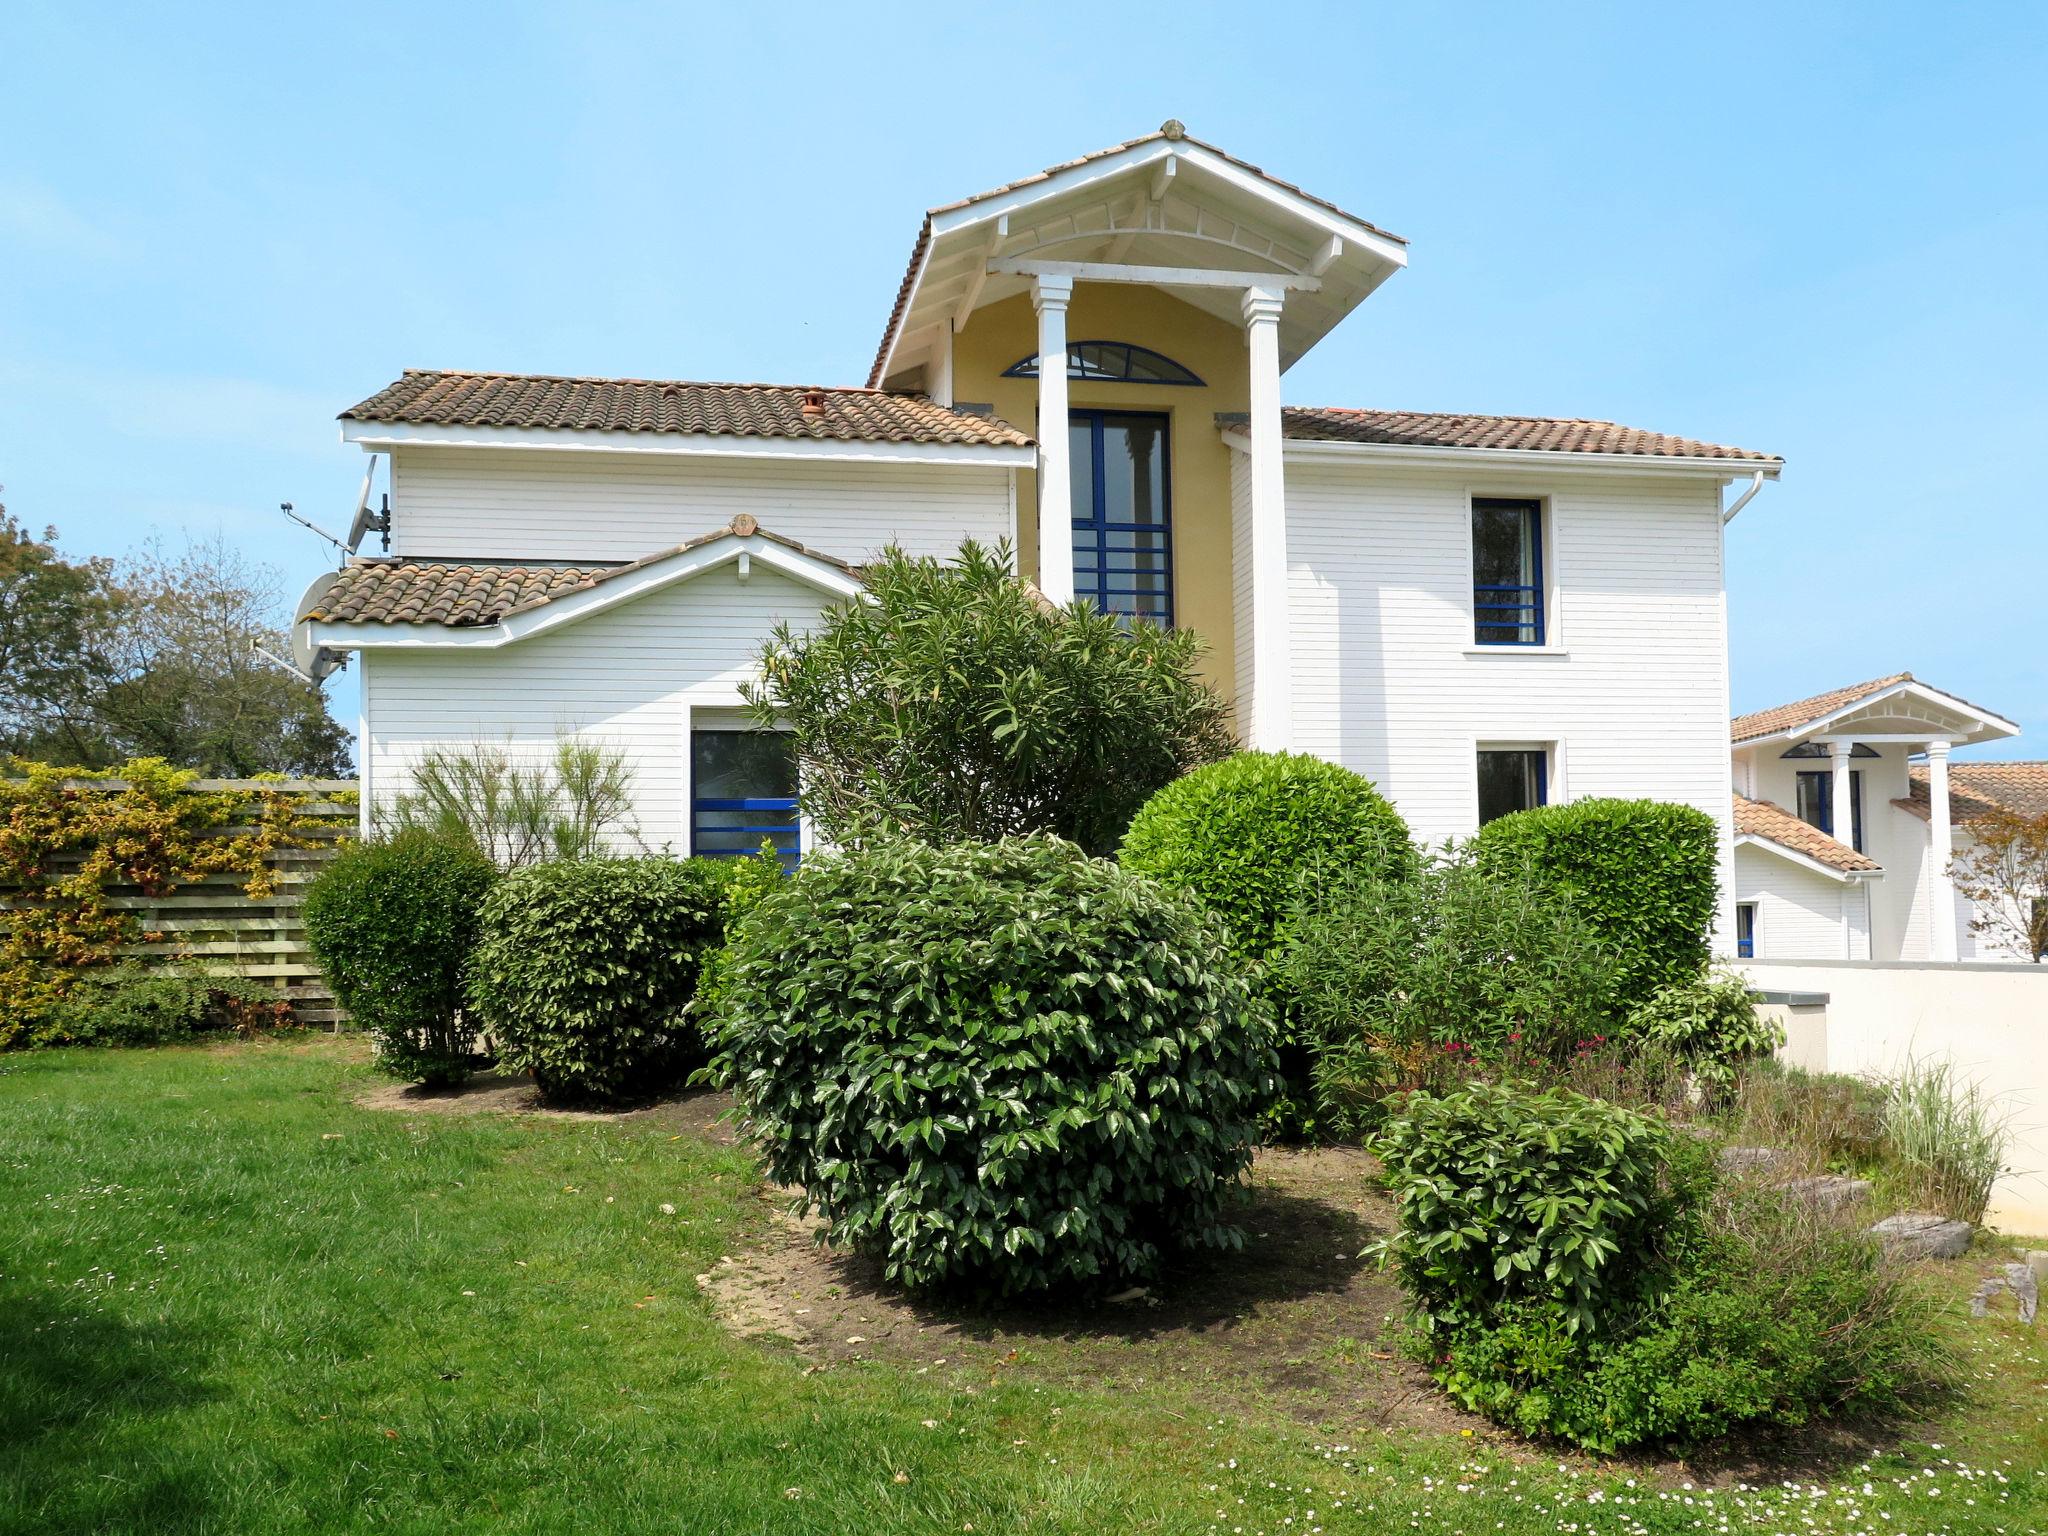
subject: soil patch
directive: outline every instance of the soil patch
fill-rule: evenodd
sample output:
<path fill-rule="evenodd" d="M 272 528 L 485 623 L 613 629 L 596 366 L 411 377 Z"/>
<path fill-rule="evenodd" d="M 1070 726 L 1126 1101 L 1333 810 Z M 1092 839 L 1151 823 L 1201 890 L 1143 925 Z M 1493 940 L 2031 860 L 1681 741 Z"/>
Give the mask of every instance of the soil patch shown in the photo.
<path fill-rule="evenodd" d="M 508 1073 L 479 1074 L 452 1088 L 434 1088 L 394 1082 L 379 1085 L 358 1096 L 355 1102 L 365 1109 L 420 1114 L 516 1114 L 568 1121 L 648 1125 L 689 1134 L 721 1145 L 735 1141 L 732 1125 L 723 1118 L 733 1105 L 729 1095 L 707 1090 L 694 1091 L 624 1107 L 604 1110 L 555 1108 L 542 1104 L 530 1078 Z"/>
<path fill-rule="evenodd" d="M 786 1340 L 820 1370 L 863 1358 L 883 1360 L 977 1384 L 1011 1373 L 1119 1391 L 1176 1385 L 1218 1409 L 1270 1408 L 1315 1425 L 1472 1431 L 1493 1438 L 1489 1425 L 1450 1406 L 1392 1345 L 1403 1302 L 1392 1278 L 1359 1253 L 1392 1229 L 1392 1207 L 1369 1183 L 1373 1161 L 1355 1148 L 1262 1149 L 1254 1164 L 1244 1252 L 1189 1261 L 1141 1295 L 1089 1304 L 976 1306 L 911 1300 L 887 1287 L 875 1262 L 818 1245 L 816 1224 L 777 1211 L 756 1247 L 725 1259 L 698 1280 L 723 1319 L 738 1333 Z M 789 1191 L 764 1191 L 763 1199 L 786 1205 Z"/>

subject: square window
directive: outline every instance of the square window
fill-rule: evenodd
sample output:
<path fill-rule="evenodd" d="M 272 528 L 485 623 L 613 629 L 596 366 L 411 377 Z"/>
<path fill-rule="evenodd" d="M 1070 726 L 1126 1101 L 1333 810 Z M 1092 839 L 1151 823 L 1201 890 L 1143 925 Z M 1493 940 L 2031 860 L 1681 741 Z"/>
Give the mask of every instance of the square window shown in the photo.
<path fill-rule="evenodd" d="M 706 857 L 744 857 L 757 853 L 764 842 L 772 844 L 786 869 L 794 869 L 800 858 L 800 832 L 795 761 L 788 737 L 777 731 L 726 729 L 693 729 L 691 733 L 691 853 Z"/>

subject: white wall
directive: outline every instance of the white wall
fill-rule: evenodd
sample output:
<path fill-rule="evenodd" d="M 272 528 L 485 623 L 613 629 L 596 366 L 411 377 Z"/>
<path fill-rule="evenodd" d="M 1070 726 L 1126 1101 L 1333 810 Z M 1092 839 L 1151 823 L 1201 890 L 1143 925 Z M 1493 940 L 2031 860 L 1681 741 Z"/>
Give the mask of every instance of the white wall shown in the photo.
<path fill-rule="evenodd" d="M 405 447 L 392 451 L 393 554 L 423 558 L 623 561 L 640 558 L 725 526 L 737 513 L 751 514 L 763 528 L 847 561 L 862 561 L 894 542 L 914 554 L 950 556 L 967 536 L 989 543 L 1014 535 L 1009 468 L 833 460 L 808 461 L 711 456 Z"/>
<path fill-rule="evenodd" d="M 550 757 L 558 736 L 573 734 L 618 745 L 634 769 L 639 838 L 649 849 L 688 853 L 688 716 L 691 706 L 732 707 L 767 634 L 782 618 L 802 628 L 829 602 L 822 594 L 756 562 L 745 584 L 731 563 L 573 624 L 505 647 L 375 652 L 363 672 L 363 699 L 369 739 L 363 753 L 372 815 L 390 806 L 418 758 L 432 748 L 496 742 L 534 760 Z"/>
<path fill-rule="evenodd" d="M 1864 884 L 1837 881 L 1757 847 L 1744 845 L 1734 851 L 1736 901 L 1756 905 L 1756 958 L 1831 959 L 1869 958 L 1868 898 Z"/>
<path fill-rule="evenodd" d="M 1910 1058 L 1948 1057 L 1960 1072 L 2000 1097 L 2013 1114 L 2016 1143 L 2009 1160 L 2016 1171 L 1996 1186 L 1989 1218 L 2009 1232 L 2048 1235 L 2048 967 L 1918 963 L 1752 962 L 1737 966 L 1757 988 L 1773 991 L 1826 993 L 1825 1011 L 1804 1009 L 1786 1058 L 1811 1070 L 1882 1076 Z"/>
<path fill-rule="evenodd" d="M 1380 783 L 1424 840 L 1469 836 L 1477 826 L 1476 743 L 1553 741 L 1552 801 L 1598 796 L 1645 797 L 1691 804 L 1713 816 L 1723 829 L 1724 909 L 1732 870 L 1726 707 L 1727 681 L 1719 489 L 1713 482 L 1550 471 L 1513 477 L 1295 460 L 1287 465 L 1296 741 L 1303 749 L 1343 762 Z M 1542 651 L 1473 647 L 1469 503 L 1474 494 L 1548 497 L 1549 644 Z"/>

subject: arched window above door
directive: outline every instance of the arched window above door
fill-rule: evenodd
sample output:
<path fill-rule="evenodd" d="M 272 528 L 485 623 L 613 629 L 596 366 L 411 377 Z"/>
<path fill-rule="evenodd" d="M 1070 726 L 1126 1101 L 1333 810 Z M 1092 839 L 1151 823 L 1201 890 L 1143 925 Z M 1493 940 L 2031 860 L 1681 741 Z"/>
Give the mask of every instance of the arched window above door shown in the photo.
<path fill-rule="evenodd" d="M 1068 379 L 1198 387 L 1204 382 L 1191 370 L 1155 351 L 1129 343 L 1091 339 L 1068 344 Z M 1035 378 L 1039 374 L 1036 354 L 1026 357 L 1004 371 L 1004 377 Z"/>

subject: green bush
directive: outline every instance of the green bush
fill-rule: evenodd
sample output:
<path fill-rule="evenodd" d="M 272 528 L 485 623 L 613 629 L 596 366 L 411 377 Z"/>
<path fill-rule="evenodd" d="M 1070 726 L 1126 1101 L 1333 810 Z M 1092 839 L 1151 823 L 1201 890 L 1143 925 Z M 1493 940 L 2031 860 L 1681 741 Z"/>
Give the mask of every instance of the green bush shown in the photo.
<path fill-rule="evenodd" d="M 880 1254 L 890 1277 L 914 1291 L 971 1286 L 1003 1294 L 1102 1286 L 1150 1276 L 1173 1250 L 1242 1244 L 1225 1211 L 1276 1089 L 1270 1016 L 1226 957 L 1221 929 L 1196 904 L 1055 839 L 1039 837 L 937 848 L 901 840 L 816 858 L 756 907 L 736 938 L 728 999 L 713 1024 L 716 1075 L 736 1091 L 777 1182 L 802 1185 L 834 1241 Z"/>
<path fill-rule="evenodd" d="M 1741 1064 L 1773 1054 L 1785 1041 L 1781 1028 L 1758 1013 L 1747 979 L 1729 972 L 1707 972 L 1690 980 L 1660 987 L 1630 1018 L 1630 1036 L 1673 1053 L 1687 1064 L 1697 1085 L 1711 1103 L 1723 1102 L 1733 1088 Z"/>
<path fill-rule="evenodd" d="M 760 679 L 746 694 L 762 728 L 786 729 L 796 756 L 806 812 L 826 840 L 842 848 L 890 832 L 935 843 L 1049 832 L 1107 854 L 1147 796 L 1179 774 L 1230 750 L 1224 705 L 1196 673 L 1202 645 L 1193 632 L 1121 620 L 1081 600 L 1056 608 L 1012 570 L 1010 550 L 968 542 L 953 562 L 910 557 L 894 547 L 865 567 L 866 594 L 825 613 L 802 631 L 780 626 L 763 652 Z"/>
<path fill-rule="evenodd" d="M 1360 870 L 1323 881 L 1300 893 L 1289 926 L 1293 940 L 1281 963 L 1281 980 L 1312 1056 L 1316 1098 L 1323 1117 L 1338 1130 L 1357 1135 L 1377 1124 L 1380 1101 L 1400 1089 L 1431 1085 L 1447 1070 L 1515 1063 L 1550 1067 L 1603 1038 L 1614 1014 L 1615 965 L 1567 895 L 1537 887 L 1524 875 L 1496 876 L 1449 847 L 1408 877 Z"/>
<path fill-rule="evenodd" d="M 134 1046 L 173 1043 L 207 1033 L 284 1027 L 291 1022 L 291 1008 L 275 990 L 254 980 L 191 966 L 146 966 L 126 963 L 81 974 L 71 993 L 57 1007 L 51 1019 L 49 1043 Z"/>
<path fill-rule="evenodd" d="M 743 861 L 650 858 L 564 861 L 531 866 L 507 876 L 485 901 L 468 994 L 508 1066 L 531 1073 L 543 1098 L 551 1102 L 610 1102 L 651 1092 L 674 1082 L 700 1052 L 697 1030 L 685 1017 L 705 961 L 723 942 L 726 904 Z"/>
<path fill-rule="evenodd" d="M 337 996 L 358 1024 L 377 1036 L 380 1064 L 396 1074 L 431 1084 L 459 1082 L 469 1071 L 479 1032 L 465 1007 L 464 984 L 482 903 L 499 876 L 494 864 L 469 841 L 415 830 L 384 840 L 346 845 L 309 886 L 302 911 L 309 943 Z"/>
<path fill-rule="evenodd" d="M 1599 1332 L 1617 1308 L 1639 1294 L 1665 1240 L 1680 1227 L 1706 1176 L 1704 1151 L 1678 1146 L 1662 1120 L 1561 1090 L 1535 1091 L 1482 1081 L 1446 1095 L 1415 1094 L 1373 1143 L 1396 1201 L 1401 1228 L 1392 1251 L 1405 1287 L 1423 1310 L 1431 1332 L 1490 1324 L 1501 1307 L 1533 1302 L 1557 1309 L 1567 1332 Z M 1675 1184 L 1669 1175 L 1675 1158 L 1683 1175 Z"/>
<path fill-rule="evenodd" d="M 1555 1435 L 1606 1453 L 1650 1443 L 1701 1444 L 1744 1426 L 1800 1427 L 1821 1416 L 1883 1414 L 1930 1405 L 1953 1380 L 1954 1363 L 1940 1339 L 1941 1300 L 1903 1266 L 1887 1263 L 1869 1236 L 1763 1190 L 1713 1201 L 1680 1263 L 1672 1263 L 1655 1294 L 1606 1335 L 1572 1334 L 1557 1309 L 1525 1302 L 1502 1310 L 1489 1327 L 1461 1329 L 1436 1345 L 1436 1377 L 1459 1401 L 1529 1435 Z"/>
<path fill-rule="evenodd" d="M 1305 754 L 1243 752 L 1177 778 L 1144 803 L 1123 839 L 1118 860 L 1127 868 L 1195 894 L 1226 924 L 1233 961 L 1243 966 L 1271 967 L 1286 946 L 1286 921 L 1305 882 L 1327 881 L 1347 872 L 1367 872 L 1393 878 L 1408 873 L 1414 861 L 1404 820 L 1368 779 L 1342 767 Z"/>
<path fill-rule="evenodd" d="M 1569 892 L 1577 909 L 1619 961 L 1618 994 L 1625 1007 L 1641 1006 L 1661 987 L 1693 981 L 1707 965 L 1718 891 L 1718 829 L 1712 817 L 1692 807 L 1642 800 L 1589 799 L 1504 815 L 1481 828 L 1472 846 L 1483 865 L 1503 875 L 1526 868 L 1544 886 Z"/>

